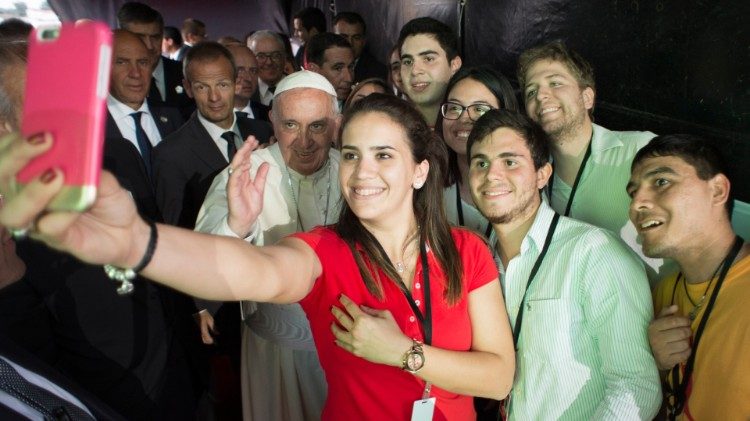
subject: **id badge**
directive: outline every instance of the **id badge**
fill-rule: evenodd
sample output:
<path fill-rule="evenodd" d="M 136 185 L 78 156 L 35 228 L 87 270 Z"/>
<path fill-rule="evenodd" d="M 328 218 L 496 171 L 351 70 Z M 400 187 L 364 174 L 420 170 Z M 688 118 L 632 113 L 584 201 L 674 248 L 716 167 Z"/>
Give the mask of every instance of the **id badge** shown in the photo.
<path fill-rule="evenodd" d="M 411 419 L 411 421 L 432 421 L 436 402 L 436 397 L 431 397 L 431 398 L 416 400 L 413 405 L 413 409 Z"/>

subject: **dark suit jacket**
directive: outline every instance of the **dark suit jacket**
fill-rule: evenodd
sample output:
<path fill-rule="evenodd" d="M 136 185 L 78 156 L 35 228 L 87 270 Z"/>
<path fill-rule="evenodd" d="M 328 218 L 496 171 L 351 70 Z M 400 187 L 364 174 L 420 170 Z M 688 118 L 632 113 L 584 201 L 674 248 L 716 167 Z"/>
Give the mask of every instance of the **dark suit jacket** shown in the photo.
<path fill-rule="evenodd" d="M 229 164 L 223 156 L 199 120 L 196 111 L 186 124 L 163 140 L 152 152 L 153 170 L 157 203 L 166 223 L 192 229 L 194 228 L 197 215 L 214 177 Z M 252 134 L 262 143 L 267 142 L 272 133 L 270 125 L 265 121 L 249 119 L 237 119 L 239 130 L 243 139 Z"/>
<path fill-rule="evenodd" d="M 186 93 L 182 84 L 183 80 L 182 63 L 178 61 L 169 59 L 161 56 L 164 69 L 165 87 L 166 93 L 165 100 L 162 100 L 160 95 L 157 95 L 158 90 L 153 87 L 149 92 L 148 100 L 150 104 L 160 105 L 165 104 L 178 109 L 183 117 L 183 120 L 187 120 L 195 109 L 195 103 Z"/>
<path fill-rule="evenodd" d="M 270 107 L 263 104 L 257 101 L 251 100 L 250 106 L 256 119 L 264 121 L 270 122 L 269 115 Z"/>
<path fill-rule="evenodd" d="M 0 335 L 0 355 L 7 359 L 40 376 L 53 383 L 74 396 L 89 410 L 96 419 L 101 420 L 126 420 L 121 415 L 115 412 L 92 394 L 82 388 L 43 362 L 39 360 L 33 355 L 6 338 Z M 1 404 L 0 405 L 0 419 L 5 420 L 26 419 L 19 416 L 20 415 Z"/>
<path fill-rule="evenodd" d="M 368 78 L 377 77 L 387 81 L 388 70 L 384 64 L 371 55 L 369 51 L 365 48 L 355 66 L 354 83 L 358 82 Z"/>
<path fill-rule="evenodd" d="M 131 295 L 123 297 L 115 293 L 116 284 L 107 278 L 100 266 L 87 265 L 68 255 L 52 250 L 37 242 L 23 241 L 18 244 L 18 254 L 27 264 L 26 277 L 22 280 L 39 293 L 51 315 L 51 340 L 55 342 L 57 354 L 54 366 L 129 419 L 163 419 L 174 413 L 173 419 L 189 419 L 194 409 L 193 391 L 183 348 L 177 341 L 175 333 L 177 315 L 191 313 L 174 309 L 174 301 L 159 287 L 141 277 L 134 279 L 135 290 Z M 123 138 L 108 138 L 105 142 L 103 162 L 106 169 L 113 172 L 123 186 L 132 192 L 139 210 L 145 217 L 160 221 L 152 188 L 146 176 L 145 167 L 135 146 Z"/>
<path fill-rule="evenodd" d="M 161 136 L 163 139 L 184 124 L 184 120 L 178 109 L 162 104 L 155 104 L 149 103 L 149 108 Z M 105 137 L 110 138 L 122 138 L 123 136 L 113 118 L 111 114 L 107 111 L 107 117 L 105 129 Z"/>

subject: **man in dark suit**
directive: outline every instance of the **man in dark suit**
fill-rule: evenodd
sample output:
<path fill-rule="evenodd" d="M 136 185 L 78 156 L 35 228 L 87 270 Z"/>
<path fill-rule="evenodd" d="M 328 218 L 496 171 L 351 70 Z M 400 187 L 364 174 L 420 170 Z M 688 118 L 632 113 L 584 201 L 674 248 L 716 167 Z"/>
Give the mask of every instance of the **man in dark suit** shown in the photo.
<path fill-rule="evenodd" d="M 297 12 L 293 17 L 293 36 L 300 40 L 301 45 L 294 58 L 296 63 L 299 68 L 304 68 L 305 62 L 305 52 L 308 41 L 317 34 L 326 32 L 327 28 L 326 17 L 322 10 L 315 7 L 306 7 Z"/>
<path fill-rule="evenodd" d="M 119 27 L 138 35 L 146 46 L 153 61 L 152 78 L 149 94 L 149 102 L 153 104 L 166 104 L 179 109 L 184 119 L 187 120 L 195 108 L 195 104 L 186 94 L 183 85 L 182 63 L 161 56 L 164 27 L 164 20 L 160 13 L 147 5 L 139 2 L 126 2 L 119 10 L 117 16 Z"/>
<path fill-rule="evenodd" d="M 129 419 L 192 419 L 196 403 L 183 349 L 174 334 L 174 316 L 178 312 L 171 310 L 172 301 L 167 299 L 160 289 L 140 277 L 134 280 L 135 293 L 124 297 L 117 295 L 114 284 L 99 266 L 88 265 L 34 241 L 23 241 L 17 244 L 17 255 L 26 266 L 26 272 L 20 280 L 16 275 L 10 278 L 14 284 L 0 290 L 0 330 L 19 344 L 52 363 L 59 370 Z M 137 148 L 127 140 L 116 138 L 105 140 L 103 163 L 131 192 L 145 218 L 161 221 L 143 161 Z M 23 85 L 26 68 L 25 50 L 16 45 L 9 47 L 0 44 L 0 63 L 0 102 L 11 105 L 0 110 L 0 136 L 5 129 L 19 130 L 22 93 L 15 92 Z M 3 257 L 11 246 L 3 236 Z M 1 67 L 13 58 L 13 71 Z M 18 266 L 18 260 L 7 258 L 11 269 Z"/>
<path fill-rule="evenodd" d="M 80 410 L 98 420 L 110 420 L 117 421 L 125 419 L 93 395 L 62 375 L 51 367 L 35 357 L 32 353 L 0 334 L 0 359 L 9 364 L 17 374 L 29 384 L 42 389 L 56 396 L 60 401 L 52 402 L 36 397 L 37 404 L 30 404 L 7 392 L 0 385 L 0 420 L 26 420 L 33 416 L 41 419 L 43 415 L 39 409 L 40 405 L 43 410 L 62 415 L 62 406 L 66 407 L 65 413 L 73 420 L 77 420 L 87 415 L 79 416 L 66 409 L 73 405 L 74 411 Z M 3 380 L 3 374 L 0 374 L 0 380 Z M 8 378 L 14 375 L 8 373 Z"/>
<path fill-rule="evenodd" d="M 201 205 L 215 175 L 228 165 L 235 151 L 249 135 L 253 135 L 261 142 L 267 142 L 272 133 L 270 124 L 258 120 L 236 117 L 233 109 L 237 71 L 231 53 L 218 43 L 206 41 L 195 46 L 188 52 L 185 63 L 187 93 L 196 100 L 197 110 L 185 125 L 164 139 L 153 151 L 154 176 L 157 202 L 167 223 L 192 229 Z"/>
<path fill-rule="evenodd" d="M 162 138 L 179 128 L 183 121 L 177 109 L 165 106 L 149 105 L 146 99 L 151 81 L 149 52 L 139 37 L 127 30 L 115 30 L 114 36 L 111 73 L 110 78 L 110 94 L 107 99 L 108 110 L 105 133 L 107 138 L 123 138 L 131 142 L 142 156 L 149 179 L 151 178 L 151 152 L 153 147 L 160 142 Z"/>
<path fill-rule="evenodd" d="M 286 51 L 284 41 L 278 33 L 267 30 L 259 30 L 252 34 L 247 40 L 247 45 L 255 55 L 258 63 L 258 88 L 252 99 L 265 105 L 270 105 L 274 95 L 275 87 L 284 76 L 284 64 L 286 60 Z"/>
<path fill-rule="evenodd" d="M 266 106 L 259 102 L 251 100 L 257 90 L 258 84 L 258 64 L 254 54 L 249 48 L 244 45 L 231 45 L 226 47 L 233 56 L 237 70 L 237 77 L 235 91 L 234 108 L 238 115 L 247 118 L 252 118 L 270 122 L 269 117 L 270 107 Z"/>
<path fill-rule="evenodd" d="M 387 68 L 381 61 L 372 56 L 366 46 L 366 25 L 363 19 L 359 14 L 352 12 L 341 12 L 334 17 L 333 22 L 333 29 L 335 33 L 340 35 L 347 39 L 351 45 L 355 55 L 354 80 L 355 83 L 366 79 L 376 77 L 387 81 Z"/>

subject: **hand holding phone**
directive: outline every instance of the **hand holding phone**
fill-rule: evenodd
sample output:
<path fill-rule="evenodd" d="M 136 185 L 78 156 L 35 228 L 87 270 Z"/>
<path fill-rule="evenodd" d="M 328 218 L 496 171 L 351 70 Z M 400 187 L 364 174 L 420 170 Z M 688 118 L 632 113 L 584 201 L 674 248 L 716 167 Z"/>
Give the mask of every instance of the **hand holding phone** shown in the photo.
<path fill-rule="evenodd" d="M 112 48 L 112 33 L 105 24 L 98 22 L 86 22 L 81 24 L 65 23 L 59 28 L 36 28 L 30 36 L 23 116 L 21 131 L 25 137 L 42 132 L 50 132 L 55 142 L 48 152 L 31 161 L 17 176 L 17 184 L 21 187 L 50 168 L 59 168 L 64 174 L 65 186 L 59 195 L 48 205 L 50 210 L 82 211 L 93 203 L 100 176 L 106 114 L 105 101 L 108 93 Z"/>

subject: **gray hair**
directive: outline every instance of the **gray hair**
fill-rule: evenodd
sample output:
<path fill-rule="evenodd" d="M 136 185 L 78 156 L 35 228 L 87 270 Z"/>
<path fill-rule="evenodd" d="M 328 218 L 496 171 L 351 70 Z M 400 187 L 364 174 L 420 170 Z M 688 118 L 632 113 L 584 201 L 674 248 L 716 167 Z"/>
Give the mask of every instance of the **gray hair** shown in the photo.
<path fill-rule="evenodd" d="M 278 33 L 268 30 L 258 30 L 251 35 L 247 39 L 247 46 L 255 53 L 254 45 L 258 40 L 263 39 L 272 39 L 276 41 L 281 48 L 285 55 L 286 53 L 286 49 L 284 41 Z"/>
<path fill-rule="evenodd" d="M 14 40 L 4 40 L 0 42 L 0 120 L 11 122 L 16 129 L 19 129 L 18 125 L 20 122 L 15 121 L 16 111 L 17 106 L 10 97 L 7 92 L 7 81 L 6 72 L 13 66 L 27 64 L 27 51 L 28 45 L 26 41 Z"/>

